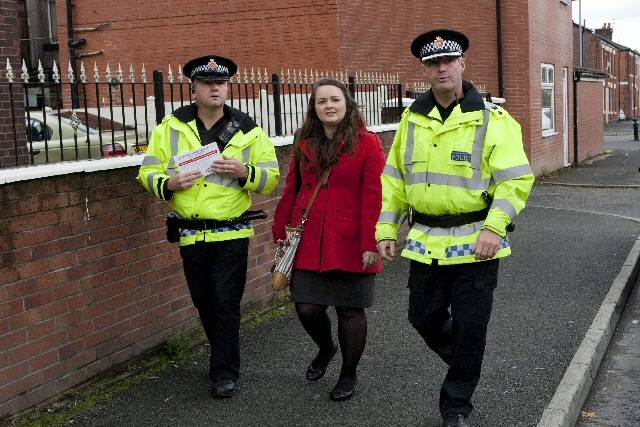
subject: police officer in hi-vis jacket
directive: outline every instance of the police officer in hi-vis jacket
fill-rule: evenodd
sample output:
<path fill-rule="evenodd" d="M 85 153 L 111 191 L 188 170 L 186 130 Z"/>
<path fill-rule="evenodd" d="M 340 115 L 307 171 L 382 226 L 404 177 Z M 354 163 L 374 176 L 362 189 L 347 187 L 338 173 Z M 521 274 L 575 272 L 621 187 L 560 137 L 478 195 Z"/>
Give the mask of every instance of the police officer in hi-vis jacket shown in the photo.
<path fill-rule="evenodd" d="M 444 426 L 468 426 L 472 395 L 479 380 L 493 298 L 493 291 L 497 284 L 499 258 L 510 255 L 511 249 L 507 231 L 512 229 L 512 221 L 524 207 L 534 180 L 523 146 L 520 125 L 502 108 L 484 101 L 472 84 L 461 79 L 466 64 L 463 55 L 469 44 L 467 36 L 452 30 L 434 30 L 418 36 L 412 43 L 411 52 L 422 62 L 430 89 L 404 111 L 382 177 L 382 210 L 375 230 L 379 252 L 384 259 L 393 261 L 396 255 L 396 242 L 400 225 L 408 216 L 411 227 L 401 255 L 410 259 L 408 319 L 431 349 L 447 363 L 449 368 L 441 388 L 439 405 Z"/>
<path fill-rule="evenodd" d="M 274 147 L 265 133 L 248 115 L 226 105 L 229 78 L 235 74 L 237 67 L 233 61 L 219 56 L 211 55 L 190 60 L 184 67 L 184 72 L 190 79 L 194 103 L 178 108 L 154 129 L 137 179 L 144 188 L 159 198 L 169 202 L 174 212 L 168 219 L 170 240 L 179 241 L 185 275 L 193 302 L 198 312 L 211 347 L 210 376 L 213 382 L 212 394 L 214 398 L 231 397 L 236 387 L 240 365 L 239 342 L 240 305 L 246 279 L 249 238 L 253 233 L 247 212 L 251 205 L 250 192 L 269 194 L 276 189 L 279 178 L 279 170 Z M 203 177 L 199 172 L 182 172 L 176 162 L 176 156 L 199 148 L 208 144 L 217 144 L 223 158 L 213 163 L 213 173 Z"/>

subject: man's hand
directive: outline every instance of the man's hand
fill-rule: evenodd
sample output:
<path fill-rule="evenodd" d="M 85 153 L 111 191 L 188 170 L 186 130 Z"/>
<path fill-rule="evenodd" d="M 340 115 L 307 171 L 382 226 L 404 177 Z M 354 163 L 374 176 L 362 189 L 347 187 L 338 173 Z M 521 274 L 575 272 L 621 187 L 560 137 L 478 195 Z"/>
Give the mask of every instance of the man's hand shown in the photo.
<path fill-rule="evenodd" d="M 170 177 L 167 183 L 167 188 L 171 191 L 179 191 L 187 189 L 193 186 L 196 180 L 201 177 L 201 173 L 199 171 L 190 172 L 176 175 Z"/>
<path fill-rule="evenodd" d="M 231 157 L 223 156 L 223 160 L 217 160 L 213 162 L 213 169 L 216 174 L 228 177 L 232 177 L 238 179 L 246 179 L 248 175 L 248 167 L 238 159 Z"/>
<path fill-rule="evenodd" d="M 382 258 L 388 261 L 394 261 L 396 256 L 396 240 L 382 240 L 377 243 L 378 252 Z"/>
<path fill-rule="evenodd" d="M 500 248 L 501 236 L 492 231 L 488 229 L 482 229 L 476 241 L 475 258 L 478 260 L 485 260 L 493 258 L 496 254 Z"/>

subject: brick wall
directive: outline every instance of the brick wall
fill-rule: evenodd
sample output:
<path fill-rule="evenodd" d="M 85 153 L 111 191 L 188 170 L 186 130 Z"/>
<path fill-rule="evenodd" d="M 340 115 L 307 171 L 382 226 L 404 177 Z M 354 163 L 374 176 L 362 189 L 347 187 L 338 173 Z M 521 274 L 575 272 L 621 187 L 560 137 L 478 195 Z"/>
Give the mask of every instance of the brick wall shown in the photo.
<path fill-rule="evenodd" d="M 101 0 L 84 0 L 74 4 L 74 28 L 92 28 L 104 21 L 109 24 L 98 31 L 76 33 L 76 38 L 84 38 L 88 41 L 77 53 L 103 51 L 100 55 L 85 58 L 85 66 L 92 70 L 95 61 L 103 74 L 108 62 L 114 68 L 120 62 L 125 70 L 129 70 L 129 63 L 139 67 L 143 62 L 150 80 L 153 68 L 167 70 L 169 63 L 177 74 L 177 66 L 196 56 L 211 54 L 219 54 L 234 59 L 241 69 L 255 67 L 266 67 L 270 73 L 291 68 L 312 68 L 322 70 L 334 70 L 338 69 L 336 18 L 337 0 L 324 1 L 310 0 L 275 0 L 267 2 L 257 0 L 243 1 L 187 0 L 177 3 L 169 0 L 128 2 L 118 1 L 107 3 Z M 57 1 L 58 32 L 60 39 L 60 62 L 66 65 L 68 61 L 66 11 L 66 2 Z"/>
<path fill-rule="evenodd" d="M 602 99 L 603 93 L 603 88 L 602 81 L 581 81 L 577 83 L 578 125 L 578 161 L 582 161 L 599 154 L 603 151 L 604 130 L 602 124 L 602 107 L 601 103 L 593 102 L 594 99 Z"/>
<path fill-rule="evenodd" d="M 571 7 L 559 1 L 539 0 L 528 1 L 529 7 L 530 61 L 529 65 L 530 103 L 531 119 L 529 124 L 530 160 L 533 169 L 536 174 L 546 171 L 554 170 L 563 166 L 564 149 L 563 108 L 563 68 L 567 66 L 567 86 L 568 100 L 567 107 L 570 111 L 572 104 L 573 42 L 573 25 L 571 19 Z M 555 131 L 553 135 L 543 137 L 541 110 L 542 101 L 541 90 L 541 63 L 554 65 L 554 103 Z M 568 136 L 570 154 L 573 139 L 572 132 L 572 114 L 568 112 Z"/>
<path fill-rule="evenodd" d="M 0 291 L 0 417 L 19 411 L 51 398 L 109 368 L 121 363 L 161 342 L 172 332 L 198 327 L 199 323 L 190 299 L 177 246 L 165 241 L 164 215 L 168 212 L 168 206 L 142 190 L 135 180 L 138 168 L 126 168 L 85 174 L 75 174 L 4 184 L 0 193 Z M 270 269 L 273 259 L 271 221 L 288 168 L 290 145 L 276 149 L 282 173 L 281 188 L 269 197 L 255 196 L 253 208 L 267 210 L 270 219 L 257 222 L 250 248 L 247 285 L 242 304 L 245 308 L 264 305 L 277 296 L 270 286 Z M 394 133 L 389 132 L 383 138 L 389 147 Z"/>
<path fill-rule="evenodd" d="M 506 100 L 505 107 L 509 112 L 521 125 L 525 150 L 529 158 L 531 154 L 531 133 L 530 124 L 532 115 L 530 102 L 531 96 L 531 88 L 528 83 L 530 76 L 531 49 L 529 41 L 530 24 L 528 16 L 529 12 L 525 2 L 502 1 L 503 66 L 504 80 L 504 96 Z"/>
<path fill-rule="evenodd" d="M 23 114 L 24 108 L 24 91 L 22 85 L 10 85 L 3 83 L 0 87 L 0 168 L 12 166 L 28 164 L 28 157 L 25 143 L 16 148 L 14 141 L 16 137 L 20 139 L 25 133 Z M 0 0 L 0 81 L 6 82 L 6 62 L 8 58 L 13 69 L 15 79 L 19 79 L 21 64 L 19 60 L 20 54 L 20 41 L 24 27 L 24 0 Z M 10 95 L 14 97 L 14 107 L 15 115 L 12 114 Z"/>
<path fill-rule="evenodd" d="M 410 53 L 410 44 L 417 35 L 435 28 L 453 28 L 466 34 L 470 39 L 470 48 L 466 55 L 467 63 L 465 78 L 486 86 L 488 91 L 495 95 L 497 91 L 496 15 L 494 1 L 461 0 L 452 4 L 445 2 L 432 2 L 428 3 L 405 0 L 401 0 L 391 3 L 360 0 L 338 1 L 338 23 L 340 62 L 344 68 L 398 73 L 403 82 L 424 81 L 420 63 Z M 464 11 L 473 11 L 474 19 L 470 20 Z"/>

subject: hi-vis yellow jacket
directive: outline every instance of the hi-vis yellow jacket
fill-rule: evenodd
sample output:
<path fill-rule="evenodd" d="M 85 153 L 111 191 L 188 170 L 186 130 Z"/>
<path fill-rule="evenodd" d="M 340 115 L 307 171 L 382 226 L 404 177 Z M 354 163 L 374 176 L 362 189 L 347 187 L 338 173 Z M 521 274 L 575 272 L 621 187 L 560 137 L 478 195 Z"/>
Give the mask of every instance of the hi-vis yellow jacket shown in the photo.
<path fill-rule="evenodd" d="M 181 173 L 176 165 L 174 156 L 202 147 L 196 124 L 197 107 L 193 104 L 177 109 L 172 115 L 168 116 L 154 129 L 141 167 L 137 179 L 144 188 L 162 200 L 168 200 L 177 215 L 185 219 L 210 219 L 223 220 L 237 217 L 251 207 L 250 191 L 262 194 L 269 194 L 277 188 L 280 173 L 274 146 L 261 128 L 247 115 L 233 108 L 224 106 L 225 116 L 229 117 L 235 126 L 235 132 L 224 149 L 222 155 L 239 159 L 249 167 L 249 176 L 245 182 L 215 174 L 199 178 L 191 188 L 173 193 L 165 187 L 169 177 Z M 249 226 L 237 224 L 212 230 L 198 230 L 180 229 L 180 246 L 192 244 L 198 241 L 220 241 L 253 236 L 253 229 Z"/>
<path fill-rule="evenodd" d="M 485 103 L 473 86 L 465 81 L 463 87 L 465 95 L 461 102 L 443 123 L 430 90 L 404 111 L 382 177 L 382 209 L 376 228 L 376 240 L 397 240 L 399 227 L 406 217 L 410 207 L 415 211 L 429 215 L 457 214 L 482 210 L 489 206 L 482 193 L 486 191 L 493 199 L 486 220 L 450 228 L 430 227 L 416 223 L 410 230 L 401 256 L 430 265 L 435 258 L 442 265 L 476 262 L 474 254 L 476 240 L 481 229 L 487 228 L 502 236 L 501 247 L 495 258 L 505 257 L 511 253 L 506 227 L 524 207 L 534 180 L 523 146 L 520 126 L 505 110 L 491 103 Z"/>

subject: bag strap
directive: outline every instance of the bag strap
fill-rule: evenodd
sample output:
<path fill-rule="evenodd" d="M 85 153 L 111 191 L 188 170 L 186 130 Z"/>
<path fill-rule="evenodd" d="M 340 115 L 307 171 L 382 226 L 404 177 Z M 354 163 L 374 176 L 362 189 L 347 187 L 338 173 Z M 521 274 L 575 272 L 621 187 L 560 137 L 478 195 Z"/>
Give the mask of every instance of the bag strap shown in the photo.
<path fill-rule="evenodd" d="M 301 220 L 301 225 L 304 226 L 308 216 L 311 208 L 321 187 L 325 185 L 327 181 L 332 168 L 332 165 L 324 171 L 306 207 L 303 212 Z"/>

